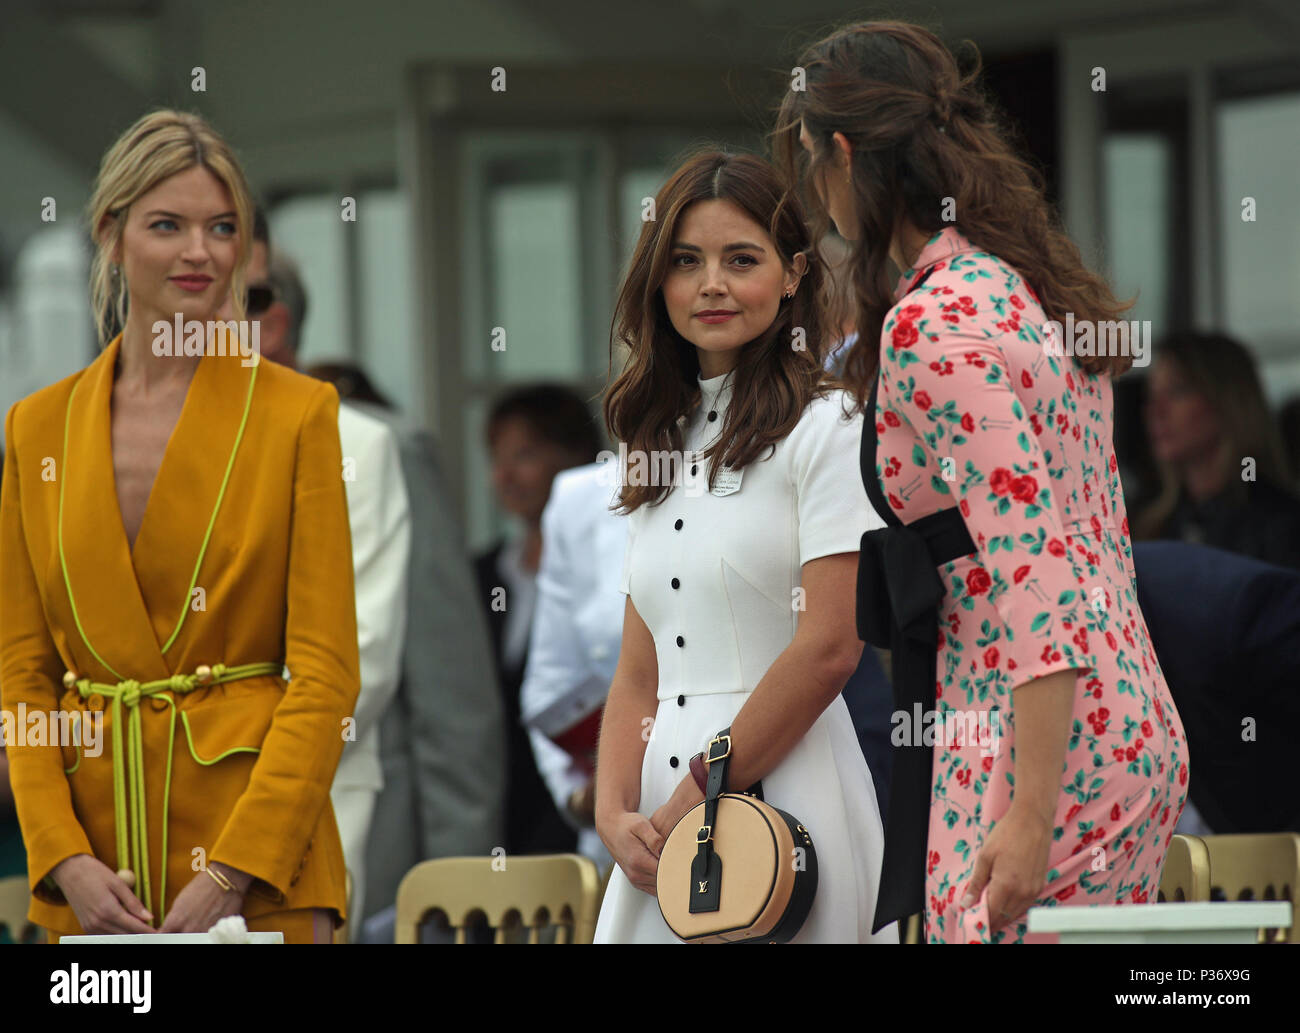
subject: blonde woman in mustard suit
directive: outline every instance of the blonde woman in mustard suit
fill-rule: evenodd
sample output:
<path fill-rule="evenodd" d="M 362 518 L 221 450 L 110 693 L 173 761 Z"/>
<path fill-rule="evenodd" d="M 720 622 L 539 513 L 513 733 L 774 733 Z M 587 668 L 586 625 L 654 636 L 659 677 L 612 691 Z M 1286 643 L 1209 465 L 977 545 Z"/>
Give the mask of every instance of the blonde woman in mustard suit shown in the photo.
<path fill-rule="evenodd" d="M 89 209 L 97 250 L 91 290 L 105 348 L 87 368 L 18 402 L 8 413 L 0 527 L 0 689 L 6 711 L 70 711 L 77 723 L 103 721 L 99 755 L 80 737 L 54 745 L 9 745 L 12 787 L 26 844 L 33 898 L 29 916 L 54 934 L 203 932 L 225 915 L 242 914 L 251 930 L 281 930 L 287 942 L 327 942 L 346 912 L 344 863 L 328 792 L 360 685 L 350 543 L 334 388 L 271 363 L 209 353 L 185 357 L 155 354 L 156 321 L 210 320 L 230 290 L 243 316 L 243 275 L 251 238 L 251 205 L 243 176 L 228 146 L 197 116 L 161 110 L 141 119 L 106 153 Z M 106 342 L 109 312 L 125 310 L 124 332 Z"/>

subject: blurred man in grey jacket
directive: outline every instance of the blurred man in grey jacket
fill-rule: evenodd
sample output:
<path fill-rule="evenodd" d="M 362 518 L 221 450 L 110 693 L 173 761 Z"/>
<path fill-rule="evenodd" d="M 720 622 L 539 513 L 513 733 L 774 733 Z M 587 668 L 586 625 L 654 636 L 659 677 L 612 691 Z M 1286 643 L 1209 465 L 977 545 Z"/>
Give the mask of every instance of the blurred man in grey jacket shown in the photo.
<path fill-rule="evenodd" d="M 339 366 L 323 366 L 303 371 L 334 383 L 345 408 L 383 422 L 395 437 L 409 508 L 409 567 L 406 582 L 406 629 L 401 650 L 398 686 L 376 727 L 382 783 L 371 814 L 364 866 L 364 898 L 350 922 L 350 938 L 357 941 L 363 920 L 392 908 L 401 879 L 417 862 L 443 856 L 485 855 L 504 842 L 506 776 L 504 714 L 495 679 L 489 635 L 481 613 L 457 515 L 441 473 L 433 435 L 406 423 L 368 384 L 362 371 Z M 301 327 L 307 297 L 292 263 L 273 253 L 266 283 L 275 297 L 261 319 Z M 379 923 L 381 939 L 391 943 L 391 915 Z M 266 356 L 296 366 L 296 355 Z"/>
<path fill-rule="evenodd" d="M 361 689 L 352 714 L 341 729 L 344 745 L 329 792 L 350 882 L 348 910 L 350 940 L 355 940 L 367 885 L 366 855 L 375 804 L 383 783 L 378 725 L 397 693 L 406 625 L 411 523 L 397 439 L 386 423 L 340 404 L 338 422 L 351 537 Z M 260 321 L 261 358 L 295 369 L 307 297 L 293 260 L 270 249 L 269 230 L 260 212 L 254 221 L 253 244 L 247 270 L 248 284 L 247 311 Z M 232 299 L 227 298 L 221 316 L 233 319 Z"/>
<path fill-rule="evenodd" d="M 456 510 L 443 480 L 433 434 L 413 427 L 396 414 L 359 369 L 346 363 L 317 364 L 306 372 L 334 383 L 344 403 L 387 422 L 397 436 L 412 518 L 408 627 L 400 688 L 379 728 L 384 785 L 372 819 L 365 918 L 376 918 L 361 935 L 364 942 L 392 942 L 392 908 L 401 878 L 418 861 L 445 856 L 485 855 L 503 843 L 506 781 L 504 713 L 496 686 L 490 640 L 481 612 Z"/>
<path fill-rule="evenodd" d="M 368 863 L 373 894 L 368 894 L 366 909 L 371 915 L 394 902 L 398 883 L 412 865 L 426 859 L 445 856 L 486 855 L 503 843 L 506 787 L 504 712 L 495 685 L 489 636 L 476 602 L 473 578 L 456 514 L 443 480 L 432 434 L 404 426 L 390 413 L 372 405 L 358 405 L 368 413 L 388 420 L 398 436 L 401 463 L 406 476 L 413 526 L 409 587 L 408 632 L 399 693 L 381 725 L 380 745 L 385 783 L 373 820 Z"/>

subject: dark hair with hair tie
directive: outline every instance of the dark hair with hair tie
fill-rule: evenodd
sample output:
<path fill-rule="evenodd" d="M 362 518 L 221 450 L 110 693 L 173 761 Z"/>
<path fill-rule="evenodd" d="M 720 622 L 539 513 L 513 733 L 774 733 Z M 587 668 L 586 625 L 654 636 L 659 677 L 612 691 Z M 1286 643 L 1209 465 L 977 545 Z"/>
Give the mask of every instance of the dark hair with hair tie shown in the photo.
<path fill-rule="evenodd" d="M 863 404 L 878 367 L 881 326 L 895 299 L 885 260 L 906 221 L 929 235 L 953 224 L 968 240 L 1011 266 L 1027 281 L 1050 320 L 1116 320 L 1133 302 L 1119 303 L 1103 278 L 1088 270 L 1045 197 L 1042 175 L 1012 147 L 1013 132 L 982 90 L 978 50 L 966 72 L 936 35 L 921 27 L 900 22 L 870 22 L 848 25 L 807 48 L 797 62 L 805 71 L 805 90 L 786 92 L 773 135 L 776 156 L 791 183 L 819 184 L 832 166 L 834 132 L 843 133 L 852 147 L 851 175 L 858 233 L 851 260 L 858 339 L 848 358 L 843 377 Z M 1131 356 L 1101 355 L 1072 359 L 1087 372 L 1119 374 L 1130 368 Z M 819 237 L 827 231 L 830 219 L 817 189 L 807 197 Z M 801 123 L 815 144 L 810 158 L 799 144 Z M 955 223 L 943 218 L 946 198 L 955 204 Z"/>

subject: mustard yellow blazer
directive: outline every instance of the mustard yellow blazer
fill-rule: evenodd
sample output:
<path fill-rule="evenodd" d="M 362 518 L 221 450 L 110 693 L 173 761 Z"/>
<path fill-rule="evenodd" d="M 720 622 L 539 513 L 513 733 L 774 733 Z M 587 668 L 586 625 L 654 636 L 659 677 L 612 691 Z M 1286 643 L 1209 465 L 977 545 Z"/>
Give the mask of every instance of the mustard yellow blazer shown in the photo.
<path fill-rule="evenodd" d="M 47 874 L 63 859 L 82 852 L 136 874 L 136 891 L 160 923 L 176 896 L 209 860 L 253 874 L 244 915 L 318 906 L 345 916 L 345 870 L 329 790 L 360 686 L 350 538 L 334 388 L 268 361 L 246 367 L 238 357 L 202 357 L 154 484 L 134 548 L 128 548 L 115 487 L 109 410 L 120 336 L 87 368 L 14 404 L 6 418 L 3 490 L 0 502 L 0 704 L 13 715 L 57 711 L 48 729 L 72 729 L 57 746 L 9 737 L 10 777 L 28 857 L 33 921 L 61 933 L 79 930 L 73 911 Z M 86 723 L 102 731 L 98 756 Z"/>

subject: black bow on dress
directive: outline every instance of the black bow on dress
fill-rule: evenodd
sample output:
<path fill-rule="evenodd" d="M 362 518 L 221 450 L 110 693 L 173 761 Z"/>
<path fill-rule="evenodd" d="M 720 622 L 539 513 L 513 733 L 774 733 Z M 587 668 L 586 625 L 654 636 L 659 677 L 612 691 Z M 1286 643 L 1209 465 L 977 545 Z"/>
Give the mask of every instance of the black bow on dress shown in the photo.
<path fill-rule="evenodd" d="M 923 746 L 918 718 L 934 710 L 937 660 L 938 615 L 946 590 L 936 568 L 977 550 L 957 507 L 939 511 L 903 525 L 885 497 L 876 476 L 876 419 L 877 377 L 865 414 L 860 457 L 862 475 L 869 499 L 887 526 L 863 534 L 857 584 L 857 625 L 860 638 L 874 646 L 891 649 L 891 676 L 896 712 L 904 713 L 912 734 L 904 745 L 893 745 L 893 764 L 882 870 L 872 933 L 893 921 L 901 920 L 923 910 L 932 772 L 932 746 Z M 911 289 L 916 290 L 928 276 L 928 270 Z"/>

